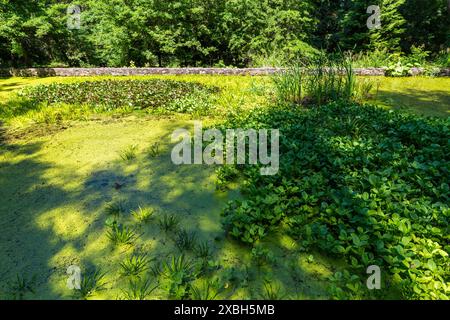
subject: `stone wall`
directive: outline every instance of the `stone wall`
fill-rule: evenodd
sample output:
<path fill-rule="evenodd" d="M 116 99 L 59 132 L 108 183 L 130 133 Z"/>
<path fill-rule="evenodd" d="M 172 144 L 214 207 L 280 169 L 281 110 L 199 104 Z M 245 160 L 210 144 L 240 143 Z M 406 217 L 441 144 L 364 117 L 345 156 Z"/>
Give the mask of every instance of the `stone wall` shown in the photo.
<path fill-rule="evenodd" d="M 0 76 L 6 77 L 11 76 L 17 76 L 28 77 L 35 76 L 39 77 L 58 76 L 85 76 L 108 75 L 119 76 L 142 75 L 178 75 L 195 74 L 218 75 L 247 75 L 256 76 L 273 74 L 283 69 L 279 68 L 35 68 L 19 69 L 10 68 L 6 69 L 0 69 Z M 355 68 L 356 75 L 373 76 L 384 76 L 384 68 Z M 415 75 L 419 75 L 423 73 L 423 69 L 419 68 L 413 68 L 411 72 Z M 441 69 L 440 76 L 450 76 L 450 69 Z"/>

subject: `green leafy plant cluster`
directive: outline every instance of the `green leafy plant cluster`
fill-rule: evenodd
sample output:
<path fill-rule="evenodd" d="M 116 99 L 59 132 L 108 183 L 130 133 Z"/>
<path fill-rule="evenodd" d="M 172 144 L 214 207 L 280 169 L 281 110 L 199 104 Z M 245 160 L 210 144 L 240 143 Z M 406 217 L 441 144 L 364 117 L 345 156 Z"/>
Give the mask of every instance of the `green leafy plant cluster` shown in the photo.
<path fill-rule="evenodd" d="M 266 264 L 271 264 L 275 262 L 275 259 L 273 253 L 268 249 L 259 246 L 255 246 L 252 250 L 251 253 L 252 259 L 256 264 L 259 268 L 260 267 Z"/>
<path fill-rule="evenodd" d="M 147 270 L 148 268 L 149 261 L 145 253 L 133 253 L 132 255 L 127 258 L 120 264 L 122 269 L 121 271 L 122 275 L 131 277 L 135 277 L 140 278 L 140 276 L 143 272 Z"/>
<path fill-rule="evenodd" d="M 155 211 L 153 208 L 147 207 L 143 207 L 139 206 L 136 210 L 131 211 L 131 215 L 135 218 L 134 219 L 140 223 L 145 223 L 149 221 L 152 217 Z"/>
<path fill-rule="evenodd" d="M 450 155 L 449 151 L 450 123 L 448 119 L 428 118 L 388 111 L 376 107 L 340 102 L 313 109 L 297 110 L 286 107 L 274 107 L 247 115 L 237 115 L 230 119 L 228 127 L 280 128 L 280 170 L 277 176 L 261 176 L 257 166 L 238 166 L 244 199 L 231 201 L 223 212 L 223 224 L 229 234 L 245 243 L 253 244 L 275 229 L 288 233 L 296 239 L 303 248 L 314 247 L 336 256 L 345 257 L 351 269 L 351 275 L 363 275 L 369 265 L 379 265 L 387 278 L 390 288 L 395 288 L 405 298 L 444 299 L 450 296 L 449 227 L 449 181 Z M 360 297 L 367 294 L 367 288 L 363 285 L 353 287 Z M 356 297 L 355 291 L 350 294 L 347 287 L 339 296 Z"/>
<path fill-rule="evenodd" d="M 107 236 L 110 241 L 115 245 L 130 245 L 134 243 L 139 237 L 133 228 L 117 223 L 117 221 L 113 221 L 109 227 L 109 229 L 107 232 Z"/>
<path fill-rule="evenodd" d="M 168 111 L 187 113 L 192 112 L 199 106 L 203 110 L 210 108 L 210 95 L 217 91 L 217 88 L 209 87 L 197 83 L 156 79 L 149 80 L 124 80 L 118 81 L 112 80 L 88 81 L 73 83 L 55 83 L 47 85 L 40 85 L 27 88 L 20 92 L 20 96 L 38 103 L 42 102 L 51 104 L 60 103 L 64 103 L 84 105 L 90 105 L 109 111 L 125 107 L 134 110 L 141 110 L 145 109 L 151 111 L 162 109 Z"/>
<path fill-rule="evenodd" d="M 410 49 L 411 53 L 409 55 L 393 54 L 390 57 L 390 61 L 385 69 L 385 75 L 387 76 L 398 77 L 409 76 L 413 75 L 412 68 L 418 68 L 422 69 L 423 74 L 429 76 L 434 76 L 440 73 L 440 67 L 445 67 L 445 64 L 442 59 L 445 57 L 445 53 L 441 53 L 438 60 L 437 58 L 435 62 L 430 62 L 429 59 L 431 52 L 425 50 L 424 46 L 415 46 L 413 45 Z"/>
<path fill-rule="evenodd" d="M 87 299 L 96 292 L 104 289 L 106 283 L 104 278 L 106 274 L 99 269 L 91 269 L 84 274 L 81 280 L 80 286 L 80 290 L 76 291 L 75 295 L 82 299 Z"/>
<path fill-rule="evenodd" d="M 176 257 L 172 256 L 170 260 L 165 262 L 164 261 L 162 273 L 167 280 L 167 288 L 169 293 L 169 297 L 177 300 L 189 298 L 190 294 L 192 288 L 191 283 L 195 278 L 195 273 L 196 273 L 194 264 L 188 259 L 183 255 Z"/>
<path fill-rule="evenodd" d="M 404 64 L 402 61 L 398 61 L 397 63 L 389 65 L 385 70 L 385 76 L 398 77 L 412 76 L 412 72 L 411 70 L 414 66 L 413 64 L 409 63 Z"/>

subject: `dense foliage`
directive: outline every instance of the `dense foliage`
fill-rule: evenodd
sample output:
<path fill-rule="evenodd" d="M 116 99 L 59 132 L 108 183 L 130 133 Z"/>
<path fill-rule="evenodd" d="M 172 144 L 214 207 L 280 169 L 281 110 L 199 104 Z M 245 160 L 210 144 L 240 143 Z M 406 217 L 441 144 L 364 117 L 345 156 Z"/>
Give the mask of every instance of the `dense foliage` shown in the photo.
<path fill-rule="evenodd" d="M 448 298 L 450 294 L 449 226 L 450 210 L 449 206 L 450 132 L 450 120 L 419 117 L 385 110 L 375 107 L 335 102 L 308 110 L 276 107 L 246 114 L 233 115 L 224 127 L 253 128 L 280 128 L 280 173 L 275 176 L 261 176 L 257 166 L 222 167 L 218 173 L 221 184 L 239 175 L 246 200 L 232 201 L 223 212 L 223 222 L 230 235 L 248 244 L 254 244 L 276 229 L 290 233 L 305 250 L 311 246 L 345 258 L 351 267 L 351 272 L 335 274 L 332 278 L 335 298 L 358 298 L 367 294 L 364 283 L 366 267 L 377 264 L 383 270 L 384 288 L 399 292 L 405 298 Z"/>
<path fill-rule="evenodd" d="M 41 0 L 26 1 L 2 0 L 0 4 L 0 66 L 33 66 L 46 65 L 79 66 L 177 66 L 232 65 L 236 66 L 276 64 L 288 61 L 297 56 L 308 56 L 320 49 L 334 51 L 339 45 L 343 50 L 372 51 L 395 53 L 409 53 L 412 46 L 421 47 L 435 54 L 448 47 L 448 32 L 449 18 L 446 0 L 343 0 L 338 1 L 322 0 L 181 0 L 168 1 L 158 0 L 89 0 L 69 1 Z M 371 5 L 381 5 L 381 29 L 367 29 L 366 22 L 370 15 L 366 9 Z M 70 5 L 79 5 L 81 9 L 80 29 L 71 29 L 66 26 L 69 18 L 67 11 Z"/>
<path fill-rule="evenodd" d="M 81 105 L 85 104 L 106 110 L 112 110 L 117 108 L 126 107 L 132 110 L 140 110 L 147 109 L 148 111 L 165 109 L 165 111 L 186 112 L 201 111 L 200 108 L 207 109 L 210 105 L 210 95 L 218 90 L 212 87 L 207 87 L 199 83 L 154 79 L 152 80 L 129 80 L 117 81 L 113 80 L 91 81 L 86 81 L 75 83 L 55 83 L 48 85 L 40 85 L 27 88 L 20 92 L 20 96 L 37 103 L 46 103 L 50 104 L 59 103 L 63 103 Z"/>

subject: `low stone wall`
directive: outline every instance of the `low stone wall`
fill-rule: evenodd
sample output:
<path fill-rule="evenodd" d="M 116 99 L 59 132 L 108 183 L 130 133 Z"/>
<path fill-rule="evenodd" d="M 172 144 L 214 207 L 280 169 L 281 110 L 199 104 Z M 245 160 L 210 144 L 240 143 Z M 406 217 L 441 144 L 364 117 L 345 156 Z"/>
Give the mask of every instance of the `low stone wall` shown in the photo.
<path fill-rule="evenodd" d="M 121 76 L 144 75 L 190 75 L 194 74 L 217 75 L 244 75 L 257 76 L 274 74 L 284 69 L 281 68 L 29 68 L 23 69 L 5 68 L 0 70 L 0 76 L 7 77 L 11 76 L 34 77 L 65 76 L 91 76 L 104 75 Z M 370 76 L 384 76 L 385 72 L 383 68 L 357 68 L 354 70 L 357 75 Z M 413 75 L 420 75 L 425 71 L 421 68 L 411 68 Z M 450 76 L 450 69 L 441 69 L 440 76 Z"/>
<path fill-rule="evenodd" d="M 30 76 L 91 76 L 110 75 L 114 76 L 167 75 L 191 75 L 195 74 L 214 75 L 249 75 L 253 76 L 274 74 L 282 69 L 276 68 L 247 68 L 243 69 L 239 68 L 29 68 L 25 69 L 0 69 L 0 75 L 7 76 L 21 76 L 25 77 Z"/>

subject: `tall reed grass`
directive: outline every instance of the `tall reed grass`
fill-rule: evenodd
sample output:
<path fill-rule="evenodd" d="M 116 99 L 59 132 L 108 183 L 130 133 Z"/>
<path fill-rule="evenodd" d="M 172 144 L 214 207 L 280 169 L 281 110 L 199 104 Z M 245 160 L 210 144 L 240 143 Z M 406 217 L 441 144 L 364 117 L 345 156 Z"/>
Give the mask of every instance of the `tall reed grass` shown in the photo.
<path fill-rule="evenodd" d="M 304 105 L 314 104 L 315 105 L 321 105 L 332 101 L 343 100 L 347 101 L 360 99 L 362 95 L 368 94 L 371 90 L 373 85 L 369 81 L 365 81 L 359 84 L 353 69 L 351 57 L 341 54 L 336 56 L 318 55 L 311 58 L 305 63 L 296 63 L 283 71 L 273 76 L 273 81 L 278 102 L 291 104 Z"/>

